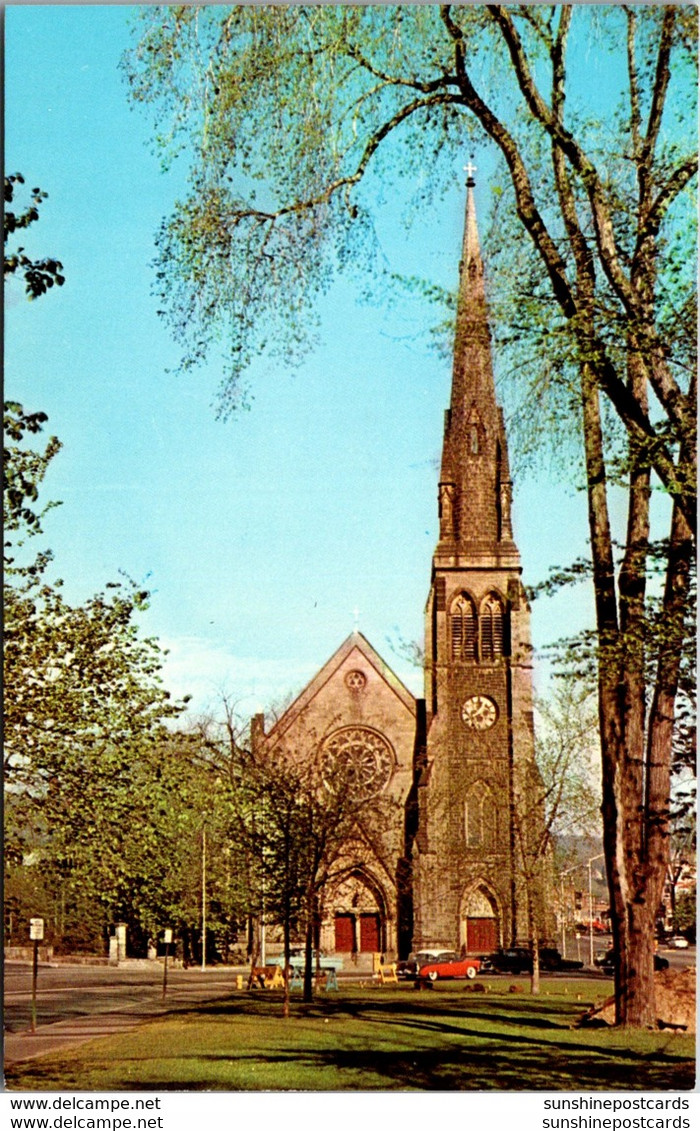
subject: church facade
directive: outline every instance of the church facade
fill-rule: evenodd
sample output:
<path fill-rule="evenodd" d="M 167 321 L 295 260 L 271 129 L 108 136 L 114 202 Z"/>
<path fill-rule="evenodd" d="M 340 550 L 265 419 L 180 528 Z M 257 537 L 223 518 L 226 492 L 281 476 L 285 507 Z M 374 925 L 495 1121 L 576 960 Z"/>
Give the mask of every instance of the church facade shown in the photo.
<path fill-rule="evenodd" d="M 460 273 L 451 398 L 446 414 L 438 496 L 439 540 L 433 556 L 425 620 L 425 698 L 416 700 L 359 631 L 350 636 L 267 734 L 262 715 L 253 719 L 253 744 L 270 749 L 321 750 L 323 756 L 351 760 L 369 799 L 380 795 L 391 800 L 393 816 L 379 836 L 361 850 L 341 884 L 325 893 L 320 945 L 326 952 L 353 955 L 372 951 L 403 958 L 411 949 L 436 946 L 476 953 L 529 941 L 533 917 L 542 938 L 548 934 L 540 885 L 535 891 L 523 846 L 540 817 L 537 811 L 538 776 L 535 762 L 529 610 L 521 580 L 521 565 L 511 526 L 511 485 L 503 415 L 496 398 L 483 267 L 470 177 Z"/>

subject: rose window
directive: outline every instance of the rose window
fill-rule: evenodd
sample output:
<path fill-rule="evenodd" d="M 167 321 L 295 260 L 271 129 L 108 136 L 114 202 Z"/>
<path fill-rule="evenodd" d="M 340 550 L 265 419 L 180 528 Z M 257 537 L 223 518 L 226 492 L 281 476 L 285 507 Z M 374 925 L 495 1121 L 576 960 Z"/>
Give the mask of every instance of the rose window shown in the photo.
<path fill-rule="evenodd" d="M 381 792 L 389 782 L 394 764 L 392 751 L 387 741 L 378 733 L 363 727 L 348 727 L 334 733 L 325 741 L 322 754 L 324 779 L 328 787 L 334 791 L 347 790 L 355 797 L 372 797 Z"/>

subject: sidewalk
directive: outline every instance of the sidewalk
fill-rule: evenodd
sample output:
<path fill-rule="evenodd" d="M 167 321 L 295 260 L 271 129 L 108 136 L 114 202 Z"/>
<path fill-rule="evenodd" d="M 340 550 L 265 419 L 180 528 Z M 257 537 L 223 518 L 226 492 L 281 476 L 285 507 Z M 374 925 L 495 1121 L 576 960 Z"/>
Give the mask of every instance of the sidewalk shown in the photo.
<path fill-rule="evenodd" d="M 78 1045 L 91 1040 L 128 1031 L 144 1023 L 181 1006 L 173 1001 L 172 1005 L 158 1003 L 146 1004 L 130 1009 L 118 1009 L 103 1014 L 85 1015 L 46 1025 L 38 1025 L 35 1034 L 29 1029 L 6 1034 L 4 1041 L 4 1062 L 5 1066 Z"/>

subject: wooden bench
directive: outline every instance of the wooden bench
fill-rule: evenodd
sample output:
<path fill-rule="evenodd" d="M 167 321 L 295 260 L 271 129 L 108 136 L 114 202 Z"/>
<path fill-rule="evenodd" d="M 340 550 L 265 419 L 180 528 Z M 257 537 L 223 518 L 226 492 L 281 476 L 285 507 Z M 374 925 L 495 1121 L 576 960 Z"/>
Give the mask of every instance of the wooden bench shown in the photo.
<path fill-rule="evenodd" d="M 250 988 L 257 989 L 278 989 L 284 987 L 284 978 L 282 968 L 278 966 L 265 966 L 263 967 L 254 967 L 251 971 L 249 983 Z"/>
<path fill-rule="evenodd" d="M 382 963 L 382 955 L 379 953 L 373 953 L 373 973 L 375 978 L 378 978 L 380 985 L 395 983 L 398 984 L 397 969 L 397 964 L 393 963 L 386 965 Z"/>

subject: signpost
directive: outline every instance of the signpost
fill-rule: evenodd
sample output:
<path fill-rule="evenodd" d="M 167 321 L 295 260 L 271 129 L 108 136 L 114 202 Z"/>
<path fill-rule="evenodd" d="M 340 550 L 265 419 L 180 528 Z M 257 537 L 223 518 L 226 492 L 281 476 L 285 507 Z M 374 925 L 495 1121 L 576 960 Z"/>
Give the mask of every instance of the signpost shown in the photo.
<path fill-rule="evenodd" d="M 30 918 L 30 940 L 33 944 L 32 987 L 31 1022 L 31 1032 L 35 1034 L 37 1017 L 36 1004 L 36 995 L 38 964 L 38 956 L 39 942 L 43 940 L 44 936 L 44 922 L 43 918 Z"/>
<path fill-rule="evenodd" d="M 165 1000 L 167 988 L 167 971 L 169 947 L 173 939 L 173 930 L 168 928 L 164 930 L 163 938 L 165 950 L 164 960 L 162 998 Z"/>

